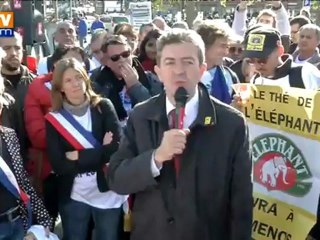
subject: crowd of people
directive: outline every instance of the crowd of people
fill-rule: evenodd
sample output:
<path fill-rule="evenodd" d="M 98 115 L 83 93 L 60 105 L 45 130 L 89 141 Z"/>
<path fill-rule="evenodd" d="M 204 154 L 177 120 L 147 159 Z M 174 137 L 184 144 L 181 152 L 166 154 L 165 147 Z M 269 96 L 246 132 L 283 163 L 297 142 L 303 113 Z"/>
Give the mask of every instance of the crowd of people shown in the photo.
<path fill-rule="evenodd" d="M 111 34 L 96 22 L 92 31 L 89 54 L 82 49 L 85 36 L 79 36 L 80 47 L 77 43 L 77 34 L 81 33 L 70 20 L 58 23 L 54 36 L 57 46 L 52 55 L 39 60 L 36 75 L 22 64 L 23 51 L 22 38 L 17 32 L 11 38 L 0 38 L 1 73 L 0 82 L 0 110 L 1 114 L 0 137 L 0 240 L 58 239 L 54 232 L 59 216 L 62 222 L 63 240 L 120 240 L 124 239 L 141 240 L 212 240 L 219 239 L 246 240 L 251 239 L 253 207 L 253 197 L 251 150 L 246 120 L 240 112 L 243 101 L 233 90 L 232 85 L 238 83 L 247 83 L 318 90 L 320 85 L 320 28 L 306 16 L 298 15 L 290 20 L 281 1 L 272 1 L 272 9 L 262 9 L 251 27 L 246 19 L 248 6 L 243 0 L 236 8 L 231 28 L 205 21 L 195 21 L 191 28 L 184 22 L 176 22 L 170 28 L 161 17 L 157 17 L 150 23 L 142 24 L 138 32 L 128 23 L 119 23 Z M 176 101 L 175 93 L 182 86 L 187 92 L 187 101 L 185 107 L 185 117 L 180 129 L 175 128 Z M 320 224 L 319 219 L 305 239 L 320 240 Z"/>

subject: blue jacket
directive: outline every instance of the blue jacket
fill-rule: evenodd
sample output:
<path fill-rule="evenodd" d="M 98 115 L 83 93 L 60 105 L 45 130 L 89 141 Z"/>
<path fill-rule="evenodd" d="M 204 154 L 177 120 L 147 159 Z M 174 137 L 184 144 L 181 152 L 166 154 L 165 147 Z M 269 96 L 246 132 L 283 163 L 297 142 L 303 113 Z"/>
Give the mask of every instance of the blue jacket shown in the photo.
<path fill-rule="evenodd" d="M 91 26 L 91 30 L 92 34 L 96 29 L 104 29 L 104 25 L 102 21 L 98 20 L 100 21 L 94 21 Z"/>
<path fill-rule="evenodd" d="M 85 19 L 80 19 L 79 24 L 79 29 L 78 27 L 79 32 L 80 33 L 78 33 L 80 37 L 83 37 L 87 36 L 88 32 L 88 27 L 87 23 Z"/>

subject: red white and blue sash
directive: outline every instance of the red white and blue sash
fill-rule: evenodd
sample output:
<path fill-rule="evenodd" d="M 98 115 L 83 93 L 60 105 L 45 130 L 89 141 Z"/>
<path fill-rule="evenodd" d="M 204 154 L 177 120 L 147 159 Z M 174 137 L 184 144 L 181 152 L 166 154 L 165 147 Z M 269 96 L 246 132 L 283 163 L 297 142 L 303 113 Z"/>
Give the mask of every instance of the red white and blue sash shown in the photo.
<path fill-rule="evenodd" d="M 16 178 L 11 170 L 7 164 L 1 156 L 0 157 L 0 183 L 12 194 L 18 199 L 22 200 L 22 201 L 27 209 L 28 215 L 28 227 L 30 227 L 32 223 L 32 212 L 30 200 L 29 196 L 20 188 L 17 182 Z"/>
<path fill-rule="evenodd" d="M 92 133 L 86 130 L 68 111 L 62 109 L 58 112 L 49 112 L 45 117 L 55 128 L 76 150 L 79 150 L 93 148 L 101 146 L 101 145 L 95 138 Z"/>

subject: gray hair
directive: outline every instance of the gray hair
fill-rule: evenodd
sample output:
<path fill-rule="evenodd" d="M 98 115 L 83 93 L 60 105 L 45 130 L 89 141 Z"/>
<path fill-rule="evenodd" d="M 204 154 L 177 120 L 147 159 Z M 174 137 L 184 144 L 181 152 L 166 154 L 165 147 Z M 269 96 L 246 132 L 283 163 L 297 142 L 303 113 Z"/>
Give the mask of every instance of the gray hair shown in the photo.
<path fill-rule="evenodd" d="M 96 29 L 93 33 L 91 37 L 91 39 L 90 44 L 91 44 L 97 40 L 98 39 L 103 38 L 107 36 L 107 33 L 105 29 L 104 29 L 98 28 L 100 29 Z"/>
<path fill-rule="evenodd" d="M 180 29 L 176 28 L 164 33 L 157 41 L 157 62 L 158 66 L 160 64 L 161 54 L 165 46 L 173 44 L 190 43 L 194 45 L 194 46 L 198 48 L 198 52 L 199 64 L 203 64 L 205 60 L 205 46 L 203 41 L 200 35 L 195 32 L 196 31 L 190 30 Z"/>
<path fill-rule="evenodd" d="M 68 20 L 66 20 L 58 22 L 57 27 L 56 25 L 55 33 L 59 31 L 59 29 L 65 27 L 63 26 L 67 26 L 73 29 L 75 34 L 76 32 L 75 26 L 72 24 L 72 22 Z"/>
<path fill-rule="evenodd" d="M 310 23 L 311 24 L 307 24 L 303 26 L 299 29 L 299 33 L 300 33 L 304 30 L 310 30 L 315 32 L 317 37 L 318 41 L 320 41 L 320 27 L 318 25 Z"/>
<path fill-rule="evenodd" d="M 183 21 L 179 21 L 181 22 L 175 22 L 172 26 L 172 28 L 176 28 L 187 29 L 185 30 L 189 29 L 189 27 L 187 23 Z"/>

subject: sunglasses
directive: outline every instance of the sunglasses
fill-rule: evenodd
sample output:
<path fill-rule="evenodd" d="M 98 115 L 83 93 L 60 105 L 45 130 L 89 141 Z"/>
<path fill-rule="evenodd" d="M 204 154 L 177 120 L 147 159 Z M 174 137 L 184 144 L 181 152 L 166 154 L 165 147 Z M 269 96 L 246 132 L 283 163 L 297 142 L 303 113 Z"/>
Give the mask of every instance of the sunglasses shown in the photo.
<path fill-rule="evenodd" d="M 120 57 L 124 58 L 128 58 L 131 54 L 132 53 L 128 50 L 129 51 L 125 51 L 119 54 L 114 55 L 109 58 L 114 62 L 117 62 L 120 58 Z"/>
<path fill-rule="evenodd" d="M 233 54 L 234 53 L 238 52 L 240 55 L 243 51 L 243 48 L 239 47 L 230 47 L 229 50 L 229 52 Z"/>

